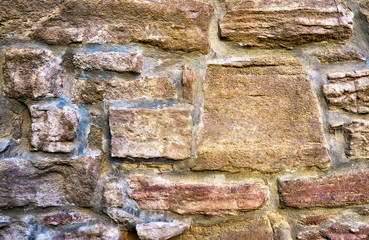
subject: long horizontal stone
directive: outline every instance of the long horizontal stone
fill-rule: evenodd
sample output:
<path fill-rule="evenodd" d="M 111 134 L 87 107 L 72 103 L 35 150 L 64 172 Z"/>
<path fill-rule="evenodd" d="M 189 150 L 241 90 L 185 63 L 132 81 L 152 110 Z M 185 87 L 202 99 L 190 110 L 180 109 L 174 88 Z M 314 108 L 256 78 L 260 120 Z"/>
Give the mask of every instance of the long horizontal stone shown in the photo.
<path fill-rule="evenodd" d="M 368 144 L 369 140 L 369 122 L 353 122 L 353 123 L 346 125 L 343 127 L 345 139 L 346 141 L 346 147 L 345 152 L 347 157 L 351 159 L 368 159 L 369 157 L 369 148 Z"/>
<path fill-rule="evenodd" d="M 329 166 L 330 160 L 323 138 L 321 122 L 317 99 L 314 93 L 310 82 L 302 70 L 301 63 L 293 58 L 267 58 L 258 58 L 244 59 L 212 63 L 208 66 L 203 90 L 204 94 L 204 110 L 198 134 L 199 138 L 195 170 L 215 170 L 247 168 L 272 172 L 290 168 L 307 167 L 313 166 L 324 167 Z"/>
<path fill-rule="evenodd" d="M 321 178 L 309 178 L 284 181 L 279 181 L 279 190 L 282 202 L 285 206 L 298 208 L 319 207 L 341 207 L 353 204 L 361 204 L 369 202 L 369 171 L 365 171 Z"/>
<path fill-rule="evenodd" d="M 121 44 L 136 43 L 146 43 L 170 50 L 179 50 L 188 52 L 197 51 L 206 53 L 210 51 L 208 36 L 209 25 L 213 10 L 212 5 L 194 0 L 139 1 L 131 0 L 111 0 L 107 1 L 93 0 L 69 0 L 62 4 L 59 10 L 52 16 L 41 23 L 31 35 L 32 38 L 42 40 L 54 44 L 87 43 L 117 43 Z"/>
<path fill-rule="evenodd" d="M 323 41 L 333 39 L 340 40 L 348 39 L 352 33 L 352 26 L 353 14 L 344 4 L 341 0 L 280 0 L 276 1 L 260 0 L 239 1 L 235 0 L 226 0 L 226 13 L 224 17 L 220 22 L 220 35 L 223 39 L 237 42 L 243 46 L 262 47 L 292 47 L 306 43 Z"/>
<path fill-rule="evenodd" d="M 198 181 L 186 181 L 178 179 L 166 179 L 159 177 L 150 177 L 139 175 L 130 176 L 130 197 L 135 200 L 141 209 L 152 210 L 169 210 L 180 214 L 193 213 L 202 213 L 211 215 L 228 214 L 233 214 L 258 209 L 265 205 L 268 199 L 268 189 L 262 181 L 223 182 L 219 184 L 197 180 Z"/>
<path fill-rule="evenodd" d="M 127 81 L 115 79 L 76 79 L 74 87 L 74 96 L 73 100 L 75 103 L 86 104 L 95 103 L 104 100 L 120 100 L 125 101 L 129 100 L 146 99 L 151 100 L 160 99 L 175 98 L 176 94 L 175 85 L 166 77 L 161 77 L 151 78 L 146 77 L 132 81 Z"/>
<path fill-rule="evenodd" d="M 111 143 L 112 148 L 111 153 L 113 157 L 161 158 L 167 158 L 175 160 L 182 160 L 190 157 L 191 153 L 192 127 L 191 110 L 187 108 L 168 107 L 160 109 L 120 109 L 110 108 L 109 113 L 109 121 L 112 138 Z"/>

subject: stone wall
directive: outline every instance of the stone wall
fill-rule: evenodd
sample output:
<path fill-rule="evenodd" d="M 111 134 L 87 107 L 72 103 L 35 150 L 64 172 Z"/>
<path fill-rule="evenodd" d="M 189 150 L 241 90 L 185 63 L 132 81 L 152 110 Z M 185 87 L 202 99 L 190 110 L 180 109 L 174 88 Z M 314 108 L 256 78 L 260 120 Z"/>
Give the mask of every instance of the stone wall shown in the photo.
<path fill-rule="evenodd" d="M 342 240 L 369 239 L 369 0 L 85 0 L 0 0 L 0 239 L 59 240 L 95 239 L 114 240 L 123 239 L 228 240 L 317 240 L 321 239 Z"/>

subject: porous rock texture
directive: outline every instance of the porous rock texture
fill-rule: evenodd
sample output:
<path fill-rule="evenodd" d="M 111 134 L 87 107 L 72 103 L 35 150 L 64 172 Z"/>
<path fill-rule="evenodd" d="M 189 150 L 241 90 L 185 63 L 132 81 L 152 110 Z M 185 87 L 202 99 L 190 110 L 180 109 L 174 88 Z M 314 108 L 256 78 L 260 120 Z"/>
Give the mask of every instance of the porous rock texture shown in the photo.
<path fill-rule="evenodd" d="M 0 240 L 135 240 L 140 239 L 161 240 L 346 240 L 369 239 L 369 1 L 365 0 L 13 0 L 0 0 Z"/>

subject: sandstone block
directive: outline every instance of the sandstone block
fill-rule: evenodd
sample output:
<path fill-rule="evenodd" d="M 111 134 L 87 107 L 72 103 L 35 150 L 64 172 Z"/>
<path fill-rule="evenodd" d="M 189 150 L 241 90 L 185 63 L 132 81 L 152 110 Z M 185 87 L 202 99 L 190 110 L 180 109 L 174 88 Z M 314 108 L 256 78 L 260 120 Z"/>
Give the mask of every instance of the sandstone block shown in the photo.
<path fill-rule="evenodd" d="M 167 107 L 162 109 L 118 109 L 110 108 L 109 113 L 109 121 L 112 138 L 111 142 L 112 148 L 112 157 L 118 157 L 156 158 L 162 157 L 177 160 L 182 160 L 190 157 L 191 153 L 192 128 L 191 111 L 187 108 Z"/>
<path fill-rule="evenodd" d="M 181 235 L 177 237 L 173 238 L 173 240 L 212 240 L 216 239 L 227 240 L 273 240 L 273 231 L 271 227 L 270 223 L 267 218 L 261 218 L 250 221 L 234 222 L 221 224 L 209 227 L 193 227 L 188 231 Z"/>
<path fill-rule="evenodd" d="M 183 222 L 176 221 L 172 222 L 152 222 L 140 224 L 137 224 L 136 228 L 139 238 L 143 240 L 166 240 L 172 238 L 181 234 L 186 231 L 190 228 L 190 224 Z"/>
<path fill-rule="evenodd" d="M 191 213 L 202 213 L 212 215 L 227 214 L 231 214 L 258 209 L 267 203 L 268 195 L 268 189 L 263 183 L 258 181 L 228 182 L 223 182 L 217 185 L 200 180 L 191 182 L 185 182 L 182 180 L 146 177 L 139 175 L 130 176 L 130 188 L 131 192 L 130 196 L 135 200 L 141 209 L 152 210 L 167 210 L 182 214 Z"/>
<path fill-rule="evenodd" d="M 113 52 L 98 52 L 94 53 L 90 53 L 80 54 L 75 55 L 73 61 L 76 68 L 88 70 L 105 70 L 119 72 L 129 72 L 140 73 L 142 69 L 143 61 L 143 57 L 135 53 Z"/>
<path fill-rule="evenodd" d="M 85 104 L 95 103 L 102 100 L 121 100 L 150 99 L 148 100 L 161 99 L 174 98 L 176 95 L 175 85 L 171 83 L 170 78 L 164 77 L 151 78 L 145 77 L 140 79 L 132 81 L 127 81 L 115 79 L 76 79 L 74 89 L 74 97 L 73 101 L 76 103 Z"/>
<path fill-rule="evenodd" d="M 103 194 L 104 202 L 107 206 L 118 207 L 123 207 L 123 186 L 120 184 L 116 182 L 108 182 L 104 187 L 104 192 Z"/>
<path fill-rule="evenodd" d="M 348 50 L 350 51 L 327 51 L 318 56 L 317 57 L 321 64 L 328 64 L 340 62 L 353 61 L 365 61 L 365 57 L 358 53 L 359 52 Z"/>
<path fill-rule="evenodd" d="M 345 150 L 346 155 L 350 158 L 362 158 L 366 159 L 369 158 L 369 122 L 354 122 L 344 127 L 344 132 L 346 143 L 346 152 Z"/>
<path fill-rule="evenodd" d="M 64 153 L 73 151 L 74 147 L 74 142 L 79 121 L 77 114 L 75 110 L 69 107 L 47 107 L 43 108 L 43 106 L 35 105 L 30 107 L 31 116 L 32 120 L 32 131 L 31 142 L 32 150 L 36 151 L 55 152 L 64 152 Z"/>
<path fill-rule="evenodd" d="M 339 109 L 355 113 L 364 114 L 369 113 L 369 100 L 368 96 L 369 90 L 369 69 L 350 72 L 341 72 L 333 73 L 328 75 L 329 83 L 323 87 L 323 91 L 327 100 L 329 104 L 330 109 L 334 110 Z"/>
<path fill-rule="evenodd" d="M 317 207 L 340 207 L 352 204 L 361 204 L 369 202 L 369 178 L 368 171 L 359 172 L 327 177 L 321 178 L 310 178 L 294 180 L 282 181 L 279 182 L 279 189 L 282 203 L 286 206 L 298 208 Z"/>
<path fill-rule="evenodd" d="M 352 27 L 353 13 L 344 5 L 343 1 L 327 0 L 301 0 L 297 1 L 293 0 L 276 1 L 258 0 L 226 0 L 226 14 L 220 23 L 220 34 L 223 39 L 238 42 L 241 46 L 260 47 L 283 47 L 290 48 L 302 44 L 312 42 L 318 42 L 332 39 L 341 40 L 348 39 L 352 33 Z"/>
<path fill-rule="evenodd" d="M 195 99 L 196 90 L 198 83 L 198 77 L 196 72 L 197 71 L 186 66 L 185 67 L 184 65 L 182 74 L 183 86 L 183 95 L 184 99 L 188 101 L 189 103 L 193 104 Z"/>
<path fill-rule="evenodd" d="M 58 97 L 62 94 L 63 86 L 62 69 L 60 65 L 62 60 L 52 54 L 52 52 L 46 50 L 32 49 L 31 48 L 17 49 L 13 48 L 5 51 L 5 62 L 3 67 L 4 81 L 4 91 L 7 96 L 11 98 L 21 99 L 25 99 L 29 98 L 34 99 L 39 99 L 45 97 Z"/>
<path fill-rule="evenodd" d="M 325 237 L 332 240 L 339 240 L 343 239 L 344 240 L 349 239 L 368 239 L 369 237 L 369 226 L 365 225 L 362 225 L 358 227 L 352 227 L 347 225 L 339 224 L 341 223 L 336 223 L 332 225 L 331 225 L 329 229 L 325 231 L 322 232 Z"/>
<path fill-rule="evenodd" d="M 64 3 L 60 8 L 59 12 L 42 23 L 31 35 L 34 39 L 40 39 L 49 43 L 71 43 L 75 42 L 90 43 L 112 43 L 127 44 L 132 42 L 137 43 L 146 43 L 166 49 L 175 51 L 179 50 L 188 52 L 199 51 L 206 54 L 209 50 L 208 29 L 213 9 L 211 5 L 194 0 L 143 1 L 125 0 L 113 1 L 111 0 L 102 2 L 95 0 L 72 0 Z"/>
<path fill-rule="evenodd" d="M 204 111 L 200 127 L 196 166 L 194 170 L 221 170 L 229 167 L 240 168 L 249 168 L 264 171 L 278 171 L 288 168 L 305 167 L 312 166 L 325 167 L 331 162 L 322 135 L 322 129 L 316 96 L 313 92 L 311 84 L 302 71 L 300 61 L 287 58 L 282 59 L 274 58 L 243 60 L 219 63 L 212 63 L 208 66 L 204 88 Z"/>

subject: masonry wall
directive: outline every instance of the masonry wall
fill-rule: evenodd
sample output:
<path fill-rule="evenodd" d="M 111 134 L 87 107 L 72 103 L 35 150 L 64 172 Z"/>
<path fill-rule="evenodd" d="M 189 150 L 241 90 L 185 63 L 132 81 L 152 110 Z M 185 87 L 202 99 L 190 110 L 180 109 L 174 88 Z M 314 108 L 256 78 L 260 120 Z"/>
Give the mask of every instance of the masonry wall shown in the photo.
<path fill-rule="evenodd" d="M 369 1 L 363 0 L 86 0 L 0 0 L 0 239 L 54 239 L 93 239 L 116 240 L 120 239 L 233 240 L 319 240 L 324 239 L 339 240 L 369 239 L 369 17 Z"/>

